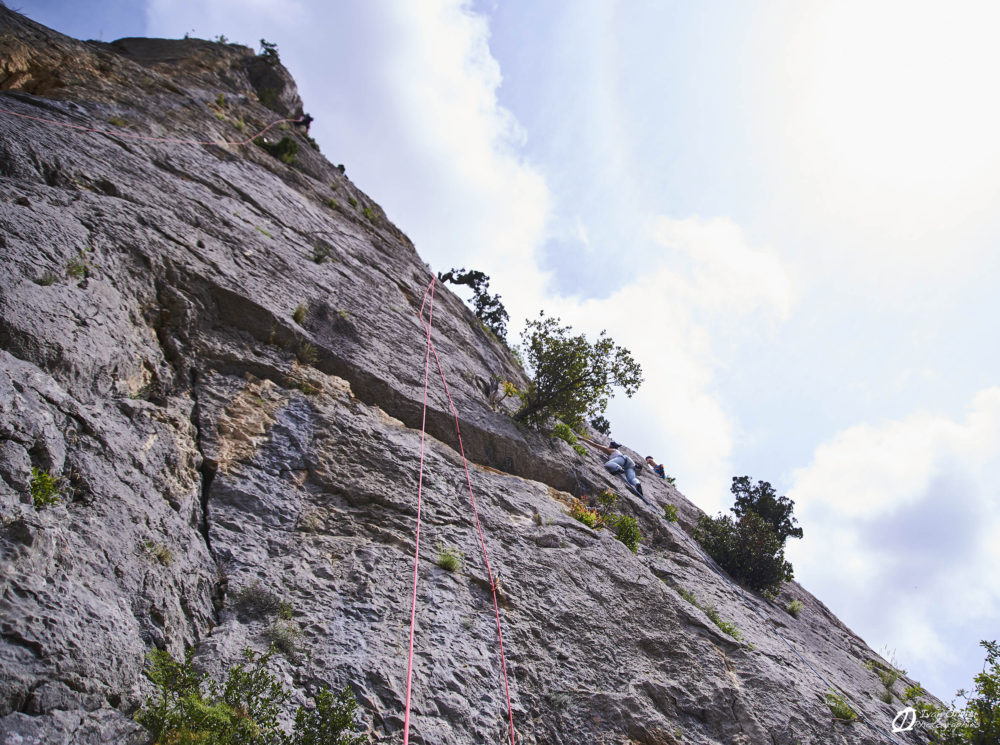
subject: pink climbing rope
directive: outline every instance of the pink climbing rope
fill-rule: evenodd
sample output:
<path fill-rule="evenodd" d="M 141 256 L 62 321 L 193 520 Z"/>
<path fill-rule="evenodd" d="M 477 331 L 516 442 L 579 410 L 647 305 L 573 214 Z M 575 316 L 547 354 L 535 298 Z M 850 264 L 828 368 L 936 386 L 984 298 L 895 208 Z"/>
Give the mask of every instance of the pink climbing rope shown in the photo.
<path fill-rule="evenodd" d="M 458 415 L 451 396 L 435 346 L 431 340 L 430 348 L 434 355 L 454 419 L 461 454 L 470 498 L 489 582 L 492 592 L 502 668 L 505 694 L 509 718 L 509 729 L 511 745 L 515 745 L 515 735 L 503 641 L 497 594 L 497 587 L 491 570 L 475 498 L 473 492 L 468 466 L 460 431 Z"/>
<path fill-rule="evenodd" d="M 136 134 L 119 130 L 106 130 L 23 114 L 0 108 L 0 113 L 29 120 L 94 133 L 104 134 L 115 137 L 122 137 L 136 140 L 175 144 L 211 145 L 224 146 L 242 146 L 250 143 L 278 124 L 297 121 L 294 119 L 282 119 L 274 121 L 246 140 L 235 142 L 223 141 L 192 140 L 169 138 L 165 138 Z"/>
<path fill-rule="evenodd" d="M 435 282 L 434 277 L 425 292 L 419 315 L 420 320 L 427 333 L 427 350 L 425 356 L 425 374 L 421 440 L 420 469 L 418 480 L 416 546 L 414 562 L 414 578 L 411 611 L 410 640 L 407 681 L 407 689 L 404 719 L 404 745 L 408 745 L 410 712 L 416 596 L 423 467 L 430 354 L 433 353 L 454 420 L 468 488 L 476 526 L 493 599 L 509 724 L 510 744 L 515 745 L 515 734 L 500 616 L 496 585 L 489 562 L 484 536 L 472 487 L 470 475 L 462 441 L 457 410 L 453 402 L 436 348 L 431 338 L 433 307 L 433 290 Z M 427 322 L 423 319 L 424 308 L 430 295 L 430 309 Z"/>
<path fill-rule="evenodd" d="M 431 329 L 433 314 L 433 294 L 435 281 L 433 277 L 425 293 L 420 311 L 420 318 L 427 331 L 427 344 L 425 356 L 425 372 L 419 474 L 418 478 L 417 513 L 411 611 L 409 641 L 409 649 L 404 724 L 404 745 L 408 745 L 410 713 L 415 623 L 419 553 L 420 522 L 421 512 L 422 481 L 426 424 L 427 396 L 429 377 L 429 366 L 431 346 Z M 423 320 L 423 312 L 429 295 L 430 297 L 429 316 L 426 325 Z"/>

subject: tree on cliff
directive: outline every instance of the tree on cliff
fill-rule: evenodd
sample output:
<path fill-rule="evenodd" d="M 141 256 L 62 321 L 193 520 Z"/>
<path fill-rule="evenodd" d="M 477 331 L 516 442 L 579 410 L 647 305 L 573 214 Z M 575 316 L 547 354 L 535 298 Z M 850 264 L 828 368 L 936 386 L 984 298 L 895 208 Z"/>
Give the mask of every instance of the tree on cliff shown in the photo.
<path fill-rule="evenodd" d="M 641 367 L 626 348 L 619 346 L 602 331 L 595 343 L 589 343 L 584 335 L 573 335 L 571 326 L 561 326 L 558 318 L 545 317 L 543 311 L 537 319 L 528 322 L 521 335 L 524 357 L 533 378 L 521 394 L 522 406 L 514 415 L 515 420 L 537 425 L 552 416 L 575 428 L 581 424 L 586 416 L 597 417 L 604 412 L 614 386 L 622 387 L 630 398 L 643 382 Z"/>
<path fill-rule="evenodd" d="M 966 700 L 965 709 L 943 708 L 922 702 L 913 704 L 922 718 L 935 720 L 931 726 L 932 742 L 936 745 L 993 745 L 1000 742 L 1000 645 L 995 641 L 984 640 L 979 643 L 988 651 L 983 671 L 974 677 L 975 695 L 970 696 L 965 690 L 960 690 L 957 695 Z"/>
<path fill-rule="evenodd" d="M 781 583 L 793 579 L 793 567 L 784 557 L 784 544 L 788 537 L 802 538 L 803 530 L 795 527 L 796 519 L 791 515 L 795 503 L 785 497 L 778 497 L 769 482 L 760 481 L 753 487 L 748 476 L 734 477 L 730 490 L 736 498 L 732 511 L 737 519 L 719 514 L 715 519 L 702 514 L 693 535 L 718 564 L 735 579 L 750 588 L 768 594 L 779 592 Z"/>
<path fill-rule="evenodd" d="M 443 282 L 469 286 L 473 291 L 473 308 L 478 319 L 498 338 L 506 343 L 506 325 L 509 319 L 509 315 L 500 300 L 500 294 L 490 295 L 488 291 L 489 287 L 489 276 L 478 270 L 465 271 L 464 267 L 460 269 L 452 269 L 445 273 L 438 273 L 438 279 Z"/>
<path fill-rule="evenodd" d="M 801 527 L 795 527 L 797 521 L 792 515 L 795 502 L 784 496 L 778 497 L 770 482 L 758 481 L 756 486 L 751 485 L 750 476 L 733 477 L 731 492 L 736 498 L 732 510 L 738 519 L 750 512 L 754 512 L 769 524 L 783 545 L 788 537 L 802 538 L 803 532 Z"/>

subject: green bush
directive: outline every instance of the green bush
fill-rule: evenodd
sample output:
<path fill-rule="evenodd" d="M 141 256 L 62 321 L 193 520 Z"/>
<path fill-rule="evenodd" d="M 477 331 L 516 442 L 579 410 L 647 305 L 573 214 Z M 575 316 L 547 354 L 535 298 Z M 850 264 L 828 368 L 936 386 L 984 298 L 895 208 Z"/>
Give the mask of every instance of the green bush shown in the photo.
<path fill-rule="evenodd" d="M 576 435 L 570 427 L 561 421 L 557 421 L 553 427 L 551 434 L 552 438 L 557 438 L 565 441 L 576 451 L 581 454 L 586 455 L 586 450 L 582 445 L 578 444 L 578 440 Z"/>
<path fill-rule="evenodd" d="M 737 519 L 720 515 L 715 518 L 701 516 L 693 534 L 717 563 L 735 579 L 752 589 L 768 595 L 776 595 L 782 582 L 793 579 L 793 567 L 784 559 L 784 542 L 789 537 L 802 538 L 802 529 L 795 527 L 796 519 L 791 515 L 795 503 L 785 497 L 777 497 L 769 482 L 760 481 L 753 487 L 748 476 L 734 477 L 731 490 L 736 499 L 732 511 Z"/>
<path fill-rule="evenodd" d="M 786 611 L 792 616 L 797 618 L 803 607 L 803 603 L 796 599 L 792 599 L 786 606 Z"/>
<path fill-rule="evenodd" d="M 602 511 L 609 514 L 613 512 L 617 506 L 619 500 L 619 496 L 609 489 L 605 489 L 598 497 L 598 503 Z"/>
<path fill-rule="evenodd" d="M 303 341 L 296 351 L 296 357 L 302 364 L 311 365 L 317 361 L 318 357 L 318 351 L 316 346 L 308 342 Z"/>
<path fill-rule="evenodd" d="M 843 698 L 835 692 L 829 691 L 826 695 L 826 701 L 831 712 L 837 719 L 852 722 L 858 718 L 858 715 Z"/>
<path fill-rule="evenodd" d="M 605 521 L 614 532 L 619 541 L 626 545 L 633 553 L 637 553 L 639 544 L 642 537 L 637 521 L 634 517 L 619 514 L 615 514 L 605 518 Z"/>
<path fill-rule="evenodd" d="M 683 588 L 677 587 L 677 592 L 689 603 L 697 607 L 700 607 L 698 603 L 695 595 L 691 592 Z"/>
<path fill-rule="evenodd" d="M 730 517 L 720 515 L 715 518 L 701 515 L 693 534 L 695 538 L 718 564 L 736 580 L 755 590 L 770 593 L 777 592 L 782 582 L 793 580 L 793 570 L 791 564 L 785 560 L 782 543 L 767 523 L 756 513 L 749 511 L 737 522 Z"/>
<path fill-rule="evenodd" d="M 664 517 L 667 521 L 672 522 L 678 522 L 678 514 L 676 506 L 672 504 L 665 504 L 664 507 Z"/>
<path fill-rule="evenodd" d="M 75 257 L 69 260 L 66 265 L 66 272 L 68 276 L 78 279 L 83 279 L 89 276 L 89 267 L 86 261 L 85 255 L 82 253 Z"/>
<path fill-rule="evenodd" d="M 307 307 L 303 304 L 299 304 L 295 309 L 292 314 L 292 318 L 297 324 L 301 326 L 305 320 L 308 311 Z"/>
<path fill-rule="evenodd" d="M 32 466 L 32 478 L 30 484 L 30 492 L 35 509 L 41 509 L 58 503 L 61 496 L 62 478 Z"/>
<path fill-rule="evenodd" d="M 596 509 L 588 508 L 584 502 L 576 498 L 570 508 L 570 515 L 577 520 L 595 530 L 600 529 L 603 525 L 603 520 L 601 515 Z"/>
<path fill-rule="evenodd" d="M 313 249 L 311 255 L 312 260 L 317 264 L 321 264 L 329 258 L 332 252 L 332 247 L 324 241 L 320 240 L 313 246 Z"/>
<path fill-rule="evenodd" d="M 264 635 L 268 642 L 292 662 L 298 661 L 299 644 L 302 636 L 302 631 L 295 622 L 285 619 L 279 619 L 271 623 L 264 631 Z"/>
<path fill-rule="evenodd" d="M 559 326 L 559 318 L 546 318 L 542 312 L 539 319 L 528 322 L 521 336 L 523 350 L 532 373 L 532 379 L 522 394 L 522 406 L 514 415 L 514 419 L 536 427 L 552 416 L 563 421 L 572 428 L 579 427 L 586 416 L 595 417 L 604 413 L 614 386 L 620 386 L 630 398 L 642 384 L 642 370 L 626 348 L 618 346 L 603 331 L 592 345 L 583 335 L 574 336 L 570 326 Z"/>
<path fill-rule="evenodd" d="M 703 610 L 718 628 L 738 641 L 742 641 L 743 635 L 737 626 L 733 623 L 722 619 L 717 610 L 713 606 Z"/>
<path fill-rule="evenodd" d="M 232 597 L 231 607 L 241 615 L 253 618 L 263 618 L 269 616 L 278 616 L 289 620 L 292 616 L 292 606 L 288 602 L 281 599 L 277 594 L 262 586 L 260 582 L 256 580 L 250 584 L 243 586 L 235 592 Z"/>
<path fill-rule="evenodd" d="M 296 745 L 360 745 L 369 741 L 367 737 L 350 734 L 355 726 L 357 706 L 355 698 L 350 689 L 346 687 L 336 695 L 324 686 L 315 697 L 315 709 L 309 710 L 300 706 L 296 714 L 295 725 Z"/>
<path fill-rule="evenodd" d="M 451 572 L 459 571 L 462 567 L 464 562 L 464 552 L 452 547 L 447 547 L 439 541 L 438 546 L 438 552 L 437 565 L 444 570 Z"/>
<path fill-rule="evenodd" d="M 134 718 L 152 734 L 156 745 L 360 745 L 368 739 L 354 733 L 356 702 L 348 687 L 335 697 L 325 686 L 317 693 L 314 710 L 297 707 L 293 732 L 289 734 L 280 729 L 279 720 L 290 696 L 266 667 L 274 650 L 258 657 L 247 648 L 244 652 L 245 661 L 230 668 L 225 683 L 221 685 L 206 675 L 195 671 L 192 662 L 192 650 L 188 650 L 182 663 L 165 651 L 155 649 L 148 655 L 150 664 L 147 674 L 157 690 L 154 697 L 149 698 Z"/>
<path fill-rule="evenodd" d="M 273 156 L 281 160 L 287 165 L 291 165 L 296 162 L 296 158 L 299 148 L 298 142 L 292 139 L 287 136 L 283 136 L 277 143 L 270 143 L 262 139 L 255 141 L 259 146 Z"/>
<path fill-rule="evenodd" d="M 171 549 L 164 544 L 159 544 L 152 541 L 146 541 L 143 545 L 148 554 L 165 566 L 171 565 L 174 557 Z"/>

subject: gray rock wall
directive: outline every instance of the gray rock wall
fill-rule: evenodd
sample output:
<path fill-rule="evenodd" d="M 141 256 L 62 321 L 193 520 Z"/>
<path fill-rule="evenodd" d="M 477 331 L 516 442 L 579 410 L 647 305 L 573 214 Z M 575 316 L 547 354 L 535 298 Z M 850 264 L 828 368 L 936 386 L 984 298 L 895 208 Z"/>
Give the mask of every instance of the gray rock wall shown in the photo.
<path fill-rule="evenodd" d="M 142 672 L 147 649 L 195 647 L 198 666 L 221 675 L 247 645 L 261 651 L 277 638 L 284 646 L 273 667 L 301 704 L 322 685 L 352 685 L 373 743 L 401 741 L 423 396 L 424 333 L 417 315 L 430 275 L 412 246 L 378 207 L 293 129 L 275 132 L 300 144 L 292 166 L 255 146 L 160 143 L 127 135 L 236 142 L 276 119 L 260 101 L 254 54 L 245 48 L 199 41 L 136 40 L 86 45 L 43 28 L 0 6 L 0 519 L 0 743 L 127 743 L 145 739 L 131 718 L 151 688 Z M 515 725 L 520 743 L 882 743 L 901 701 L 882 702 L 882 683 L 863 663 L 878 656 L 795 582 L 773 601 L 741 595 L 710 566 L 684 533 L 605 474 L 599 458 L 579 456 L 561 441 L 518 428 L 488 400 L 492 376 L 524 383 L 523 374 L 456 296 L 440 285 L 435 291 L 434 338 L 459 415 L 472 483 L 500 599 Z M 489 580 L 481 556 L 452 416 L 433 368 L 424 467 L 412 743 L 505 742 L 506 713 Z M 634 555 L 607 530 L 594 532 L 566 514 L 574 496 L 595 495 L 608 486 L 622 494 L 621 509 L 639 519 L 644 541 Z M 871 726 L 834 721 L 824 701 L 826 686 L 775 633 L 775 628 L 830 682 L 845 692 Z M 655 505 L 676 504 L 685 529 L 701 514 L 677 489 L 647 476 L 645 493 Z M 59 504 L 37 509 L 29 494 L 33 467 L 63 479 Z M 463 569 L 452 574 L 436 566 L 438 544 L 465 552 Z M 292 81 L 279 66 L 281 113 L 302 107 Z M 742 641 L 723 632 L 702 609 L 712 607 L 740 629 Z M 783 609 L 793 597 L 805 605 L 797 619 Z M 71 129 L 22 117 L 43 118 L 97 130 Z M 895 741 L 923 742 L 914 732 Z"/>

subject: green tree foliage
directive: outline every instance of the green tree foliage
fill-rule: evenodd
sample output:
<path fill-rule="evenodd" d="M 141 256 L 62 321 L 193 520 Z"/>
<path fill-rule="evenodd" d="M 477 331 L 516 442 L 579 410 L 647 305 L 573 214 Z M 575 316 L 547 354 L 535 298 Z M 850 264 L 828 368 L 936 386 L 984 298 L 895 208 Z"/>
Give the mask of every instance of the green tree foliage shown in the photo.
<path fill-rule="evenodd" d="M 605 435 L 610 436 L 611 428 L 610 422 L 603 416 L 598 416 L 591 419 L 590 422 L 591 426 L 597 431 Z"/>
<path fill-rule="evenodd" d="M 803 529 L 794 527 L 797 521 L 792 515 L 795 502 L 785 497 L 778 497 L 769 482 L 759 480 L 756 486 L 751 485 L 750 476 L 733 477 L 731 491 L 735 498 L 735 503 L 732 509 L 737 518 L 741 518 L 748 512 L 754 512 L 766 521 L 773 529 L 783 545 L 788 537 L 803 538 Z"/>
<path fill-rule="evenodd" d="M 1000 742 L 1000 645 L 995 641 L 983 641 L 979 643 L 988 651 L 983 671 L 974 677 L 975 693 L 971 697 L 964 691 L 959 691 L 958 696 L 967 700 L 964 710 L 944 709 L 921 703 L 916 706 L 923 716 L 937 719 L 931 730 L 932 736 L 931 742 L 937 745 L 995 745 Z"/>
<path fill-rule="evenodd" d="M 262 38 L 260 41 L 260 48 L 261 50 L 259 56 L 263 57 L 268 64 L 275 65 L 279 63 L 280 61 L 276 43 L 269 42 Z"/>
<path fill-rule="evenodd" d="M 244 651 L 245 661 L 230 668 L 226 681 L 222 686 L 206 675 L 195 671 L 192 662 L 192 650 L 188 649 L 183 662 L 176 660 L 167 651 L 155 650 L 149 654 L 150 667 L 147 673 L 156 688 L 156 693 L 135 716 L 136 720 L 150 731 L 155 745 L 337 745 L 361 745 L 367 738 L 353 734 L 356 703 L 350 689 L 346 688 L 336 696 L 323 687 L 316 697 L 314 711 L 299 707 L 296 713 L 294 731 L 289 735 L 279 727 L 279 718 L 290 695 L 266 668 L 273 653 L 273 648 L 266 655 L 257 656 L 249 649 Z"/>
<path fill-rule="evenodd" d="M 509 315 L 500 300 L 501 295 L 489 295 L 489 277 L 482 272 L 477 270 L 466 271 L 464 267 L 459 269 L 452 269 L 445 273 L 437 275 L 440 281 L 470 287 L 473 291 L 473 304 L 475 315 L 491 332 L 501 340 L 506 342 L 506 325 L 509 320 Z"/>
<path fill-rule="evenodd" d="M 701 517 L 695 530 L 695 537 L 709 553 L 733 578 L 751 588 L 768 594 L 777 593 L 781 583 L 793 579 L 793 567 L 784 557 L 784 544 L 788 537 L 802 538 L 803 530 L 795 526 L 797 521 L 792 515 L 794 502 L 784 497 L 778 497 L 769 482 L 759 481 L 753 486 L 749 476 L 733 477 L 731 491 L 736 499 L 732 511 L 737 519 L 720 515 L 715 518 Z"/>
<path fill-rule="evenodd" d="M 702 515 L 694 531 L 694 536 L 718 564 L 736 580 L 755 590 L 767 593 L 777 593 L 781 583 L 793 579 L 793 567 L 784 557 L 783 543 L 766 521 L 754 512 L 748 511 L 737 521 L 731 517 L 720 515 L 715 518 Z"/>
<path fill-rule="evenodd" d="M 360 745 L 368 740 L 362 736 L 349 734 L 354 727 L 357 705 L 356 701 L 350 689 L 346 687 L 336 695 L 324 687 L 315 698 L 315 710 L 308 710 L 300 707 L 295 718 L 296 745 Z"/>
<path fill-rule="evenodd" d="M 602 331 L 597 341 L 591 344 L 584 335 L 572 335 L 572 327 L 561 326 L 558 318 L 545 317 L 543 311 L 538 319 L 528 322 L 521 336 L 524 351 L 533 379 L 521 394 L 522 406 L 514 416 L 516 420 L 537 426 L 552 415 L 575 429 L 589 416 L 594 417 L 603 414 L 614 386 L 621 386 L 631 398 L 643 381 L 641 368 L 626 348 L 617 345 Z"/>

